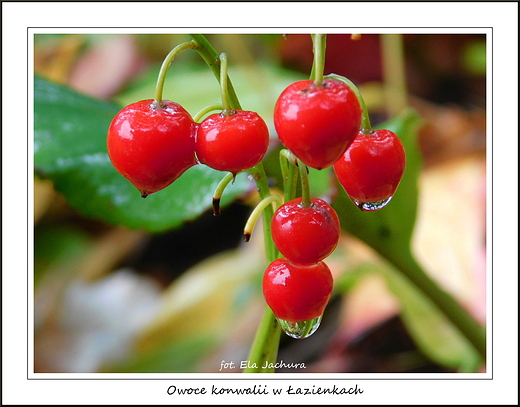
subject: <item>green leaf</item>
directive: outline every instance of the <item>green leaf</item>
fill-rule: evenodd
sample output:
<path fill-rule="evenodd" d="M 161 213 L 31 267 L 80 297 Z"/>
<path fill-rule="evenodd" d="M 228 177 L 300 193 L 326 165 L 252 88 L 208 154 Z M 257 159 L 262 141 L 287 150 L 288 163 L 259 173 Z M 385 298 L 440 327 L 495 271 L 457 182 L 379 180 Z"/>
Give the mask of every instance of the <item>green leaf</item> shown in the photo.
<path fill-rule="evenodd" d="M 121 110 L 119 106 L 82 95 L 62 86 L 55 84 L 35 76 L 34 87 L 34 163 L 36 173 L 53 181 L 57 190 L 63 194 L 70 205 L 88 216 L 98 218 L 110 223 L 157 232 L 180 226 L 185 221 L 195 218 L 211 206 L 213 192 L 224 173 L 199 165 L 191 168 L 169 187 L 143 199 L 135 188 L 115 170 L 109 159 L 106 144 L 107 130 L 112 119 Z M 255 186 L 248 178 L 246 174 L 240 174 L 234 183 L 227 188 L 222 201 L 223 206 Z"/>

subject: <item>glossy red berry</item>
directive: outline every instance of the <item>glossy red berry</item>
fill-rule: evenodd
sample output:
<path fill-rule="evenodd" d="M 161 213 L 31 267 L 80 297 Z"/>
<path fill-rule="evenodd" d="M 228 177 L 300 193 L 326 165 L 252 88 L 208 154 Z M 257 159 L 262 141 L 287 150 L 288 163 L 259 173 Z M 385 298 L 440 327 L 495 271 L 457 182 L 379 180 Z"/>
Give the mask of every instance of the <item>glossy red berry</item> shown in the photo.
<path fill-rule="evenodd" d="M 263 292 L 265 300 L 277 318 L 285 321 L 294 322 L 308 321 L 323 315 L 326 306 L 331 296 L 333 285 L 333 278 L 329 268 L 323 261 L 310 266 L 303 266 L 295 265 L 283 257 L 272 262 L 265 271 L 263 279 Z"/>
<path fill-rule="evenodd" d="M 237 110 L 228 115 L 224 112 L 219 114 L 214 114 L 208 117 L 200 123 L 197 133 L 196 150 L 197 157 L 200 162 L 214 169 L 222 171 L 228 171 L 234 174 L 254 166 L 262 160 L 268 148 L 269 142 L 269 130 L 264 120 L 256 112 Z"/>
<path fill-rule="evenodd" d="M 362 110 L 356 95 L 347 84 L 341 81 L 332 79 L 326 79 L 321 86 L 316 86 L 312 80 L 298 81 L 286 88 L 279 97 L 275 106 L 274 115 L 274 123 L 280 141 L 303 162 L 312 168 L 321 169 L 331 166 L 338 160 L 357 135 L 360 128 L 362 117 Z"/>
<path fill-rule="evenodd" d="M 367 211 L 380 209 L 388 203 L 393 196 L 403 176 L 406 163 L 406 156 L 404 146 L 398 137 L 391 130 L 376 130 L 370 134 L 360 133 L 352 144 L 334 166 L 335 172 L 339 182 L 356 205 L 361 209 Z"/>
<path fill-rule="evenodd" d="M 117 171 L 131 182 L 141 193 L 145 197 L 166 187 L 183 174 L 187 169 L 196 164 L 195 155 L 195 139 L 196 125 L 189 113 L 180 105 L 165 99 L 160 107 L 151 99 L 141 101 L 128 105 L 117 114 L 111 123 L 108 132 L 107 141 L 108 153 L 111 161 Z"/>
<path fill-rule="evenodd" d="M 307 265 L 316 263 L 324 259 L 331 254 L 338 244 L 340 233 L 340 222 L 336 212 L 325 200 L 313 198 L 309 207 L 302 205 L 302 198 L 297 198 L 279 207 L 272 218 L 271 228 L 273 240 L 278 250 L 293 263 Z"/>

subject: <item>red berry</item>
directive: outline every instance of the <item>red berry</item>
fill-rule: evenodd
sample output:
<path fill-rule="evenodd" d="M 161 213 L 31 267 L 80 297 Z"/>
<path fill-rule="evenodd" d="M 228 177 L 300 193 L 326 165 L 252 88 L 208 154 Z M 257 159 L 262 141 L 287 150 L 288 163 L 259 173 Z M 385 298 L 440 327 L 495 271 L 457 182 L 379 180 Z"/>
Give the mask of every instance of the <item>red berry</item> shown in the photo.
<path fill-rule="evenodd" d="M 211 115 L 201 122 L 197 132 L 196 151 L 197 157 L 200 162 L 214 169 L 222 171 L 228 171 L 234 174 L 254 166 L 262 160 L 268 148 L 269 142 L 269 130 L 264 120 L 256 112 L 236 110 L 230 116 L 223 113 Z"/>
<path fill-rule="evenodd" d="M 308 166 L 318 169 L 322 169 L 333 165 L 341 156 L 356 136 L 360 128 L 362 117 L 362 111 L 356 95 L 344 82 L 331 79 L 325 79 L 322 86 L 316 86 L 312 80 L 299 81 L 292 84 L 283 91 L 276 103 L 274 113 L 274 124 L 281 142 Z"/>
<path fill-rule="evenodd" d="M 333 279 L 330 269 L 323 261 L 310 266 L 301 266 L 295 265 L 283 257 L 274 261 L 267 267 L 263 279 L 263 292 L 265 300 L 272 310 L 276 317 L 285 321 L 294 322 L 308 321 L 323 315 L 326 306 L 331 296 L 333 285 Z"/>
<path fill-rule="evenodd" d="M 331 254 L 338 244 L 340 233 L 340 223 L 337 213 L 328 203 L 321 199 L 312 199 L 310 207 L 302 206 L 302 198 L 297 198 L 282 205 L 275 213 L 272 220 L 272 235 L 275 245 L 282 254 L 293 263 L 305 265 L 317 263 Z"/>
<path fill-rule="evenodd" d="M 380 209 L 387 204 L 394 194 L 404 174 L 406 159 L 405 151 L 402 142 L 394 133 L 388 130 L 376 130 L 370 134 L 360 133 L 345 153 L 334 166 L 336 176 L 346 192 L 358 207 L 363 210 L 375 210 Z"/>
<path fill-rule="evenodd" d="M 181 106 L 173 102 L 164 100 L 162 106 L 157 106 L 153 99 L 141 101 L 128 105 L 117 114 L 110 125 L 107 138 L 108 153 L 114 167 L 138 189 L 143 197 L 165 188 L 183 174 L 187 169 L 196 164 L 195 155 L 195 139 L 196 125 L 189 113 Z"/>

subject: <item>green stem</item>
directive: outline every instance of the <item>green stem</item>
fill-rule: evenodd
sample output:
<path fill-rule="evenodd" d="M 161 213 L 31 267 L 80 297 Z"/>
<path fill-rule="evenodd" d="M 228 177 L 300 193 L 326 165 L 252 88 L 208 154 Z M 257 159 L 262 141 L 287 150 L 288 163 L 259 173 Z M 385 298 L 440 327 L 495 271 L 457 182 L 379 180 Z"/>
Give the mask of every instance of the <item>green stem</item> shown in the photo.
<path fill-rule="evenodd" d="M 196 48 L 197 44 L 195 41 L 189 41 L 180 44 L 173 49 L 165 58 L 160 69 L 155 92 L 155 104 L 160 107 L 163 103 L 163 91 L 165 79 L 169 67 L 176 56 L 181 52 L 187 49 L 192 49 Z"/>
<path fill-rule="evenodd" d="M 284 196 L 284 202 L 287 202 L 294 198 L 296 194 L 297 184 L 296 185 L 297 175 L 297 159 L 291 151 L 287 149 L 282 149 L 280 152 L 280 165 L 282 169 L 283 182 Z"/>
<path fill-rule="evenodd" d="M 252 367 L 244 369 L 244 372 L 273 372 L 274 368 L 262 368 L 266 363 L 274 364 L 276 361 L 281 331 L 280 327 L 270 308 L 266 306 L 263 318 L 258 328 L 256 336 L 251 348 L 249 359 Z M 199 34 L 191 34 L 192 39 L 196 44 L 196 50 L 212 70 L 216 78 L 220 81 L 220 65 L 216 51 L 203 35 Z M 271 230 L 271 222 L 274 212 L 272 205 L 265 208 L 263 214 L 264 236 L 264 241 L 267 260 L 269 263 L 275 260 L 279 255 L 272 239 Z M 254 167 L 248 170 L 255 179 L 261 200 L 270 195 L 270 190 L 264 167 L 262 161 Z M 228 78 L 228 86 L 229 104 L 232 109 L 241 110 L 241 107 L 231 82 Z"/>
<path fill-rule="evenodd" d="M 235 179 L 235 175 L 231 173 L 227 173 L 222 179 L 217 186 L 217 187 L 213 195 L 213 212 L 214 216 L 219 216 L 221 213 L 220 208 L 220 204 L 221 198 L 225 189 L 230 182 Z"/>
<path fill-rule="evenodd" d="M 256 333 L 248 358 L 249 366 L 242 371 L 245 373 L 267 373 L 274 372 L 275 368 L 268 367 L 276 362 L 281 332 L 281 328 L 270 308 L 266 305 L 262 319 Z M 263 215 L 264 235 L 267 260 L 270 263 L 278 258 L 279 254 L 272 239 L 271 230 L 271 222 L 274 212 L 272 205 L 268 205 L 264 210 Z M 271 195 L 264 168 L 262 162 L 250 170 L 256 180 L 260 196 L 262 200 Z"/>
<path fill-rule="evenodd" d="M 214 111 L 221 111 L 224 109 L 223 105 L 219 104 L 212 104 L 214 105 L 209 105 L 200 110 L 200 111 L 193 116 L 193 121 L 198 122 L 208 113 Z"/>
<path fill-rule="evenodd" d="M 219 57 L 220 63 L 220 81 L 221 97 L 222 103 L 224 107 L 223 114 L 227 116 L 233 114 L 233 110 L 230 103 L 228 87 L 228 76 L 227 71 L 228 73 L 227 53 L 221 53 Z"/>
<path fill-rule="evenodd" d="M 308 167 L 300 160 L 298 160 L 298 166 L 300 174 L 301 183 L 302 189 L 302 198 L 301 205 L 306 208 L 308 208 L 311 206 L 311 202 L 310 187 L 308 177 Z"/>
<path fill-rule="evenodd" d="M 255 226 L 260 216 L 265 209 L 273 203 L 275 202 L 279 204 L 281 203 L 282 199 L 279 195 L 270 195 L 260 201 L 253 211 L 250 215 L 248 219 L 244 228 L 244 239 L 247 243 L 249 241 L 252 234 Z"/>
<path fill-rule="evenodd" d="M 277 259 L 279 255 L 271 236 L 271 221 L 274 214 L 274 210 L 271 205 L 264 209 L 263 216 L 264 236 L 266 253 L 267 259 L 269 263 Z M 268 182 L 264 167 L 262 161 L 254 167 L 248 170 L 255 180 L 261 200 L 271 196 L 270 188 Z"/>
<path fill-rule="evenodd" d="M 382 61 L 384 82 L 385 103 L 387 112 L 390 117 L 400 114 L 408 105 L 407 95 L 406 74 L 404 63 L 404 50 L 402 36 L 401 34 L 385 34 L 381 36 Z"/>
<path fill-rule="evenodd" d="M 205 37 L 204 35 L 200 34 L 191 34 L 192 39 L 196 44 L 196 50 L 210 68 L 219 82 L 220 84 L 220 64 L 219 57 L 217 53 L 212 46 Z M 227 85 L 229 99 L 229 103 L 232 109 L 242 110 L 240 104 L 231 82 L 228 77 L 228 87 Z"/>
<path fill-rule="evenodd" d="M 250 367 L 245 369 L 243 373 L 267 373 L 274 372 L 275 368 L 263 367 L 276 361 L 281 332 L 281 328 L 270 308 L 266 306 L 262 320 L 258 328 L 248 359 L 250 363 Z M 284 201 L 286 202 L 295 198 L 296 193 L 297 163 L 297 159 L 289 150 L 283 149 L 280 153 L 280 159 L 282 167 L 282 171 L 286 173 L 286 179 L 284 176 Z M 266 239 L 266 249 L 272 246 L 272 250 L 268 252 L 268 259 L 270 263 L 280 256 L 272 240 L 271 233 L 271 224 L 272 214 L 266 214 L 264 211 L 264 232 Z M 268 191 L 267 178 L 262 179 L 260 192 L 261 196 Z M 271 206 L 265 209 L 272 209 Z"/>
<path fill-rule="evenodd" d="M 272 311 L 267 305 L 266 307 L 261 322 L 256 333 L 254 341 L 248 357 L 249 366 L 242 371 L 245 373 L 272 373 L 276 370 L 273 368 L 263 368 L 267 364 L 276 362 L 281 332 L 281 328 Z"/>
<path fill-rule="evenodd" d="M 326 38 L 326 34 L 312 34 L 314 56 L 312 69 L 311 74 L 311 79 L 314 79 L 315 86 L 322 86 L 323 80 L 325 61 Z"/>
<path fill-rule="evenodd" d="M 355 94 L 359 101 L 362 111 L 362 119 L 361 132 L 364 134 L 369 134 L 374 133 L 370 122 L 369 113 L 365 103 L 364 99 L 361 94 L 361 93 L 356 85 L 346 77 L 335 74 L 331 74 L 324 77 L 327 78 L 334 79 L 342 81 L 348 85 L 352 90 Z"/>

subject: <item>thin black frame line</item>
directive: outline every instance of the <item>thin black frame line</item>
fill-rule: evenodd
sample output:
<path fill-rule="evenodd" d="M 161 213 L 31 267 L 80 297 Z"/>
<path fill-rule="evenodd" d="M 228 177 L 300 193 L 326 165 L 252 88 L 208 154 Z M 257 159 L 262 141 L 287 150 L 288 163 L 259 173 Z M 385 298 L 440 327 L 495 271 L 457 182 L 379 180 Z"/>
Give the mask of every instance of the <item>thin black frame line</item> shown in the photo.
<path fill-rule="evenodd" d="M 490 112 L 486 112 L 486 121 L 489 117 L 491 121 L 490 130 L 490 135 L 485 136 L 490 140 L 491 150 L 489 153 L 487 150 L 487 139 L 486 142 L 486 155 L 489 154 L 490 159 L 489 172 L 490 170 L 489 185 L 491 192 L 489 198 L 491 204 L 489 225 L 491 230 L 487 231 L 488 224 L 486 212 L 486 240 L 489 236 L 491 240 L 489 254 L 486 250 L 486 257 L 488 254 L 492 257 L 489 262 L 490 266 L 490 277 L 488 277 L 487 263 L 486 266 L 486 280 L 489 278 L 490 285 L 489 290 L 486 286 L 486 302 L 490 299 L 490 326 L 491 342 L 487 341 L 487 347 L 491 354 L 486 357 L 490 360 L 491 370 L 491 378 L 493 378 L 494 366 L 493 350 L 494 342 L 494 332 L 493 327 L 494 321 L 493 308 L 494 304 L 493 285 L 494 278 L 493 267 L 493 164 L 494 158 L 493 158 L 494 110 L 494 99 L 493 95 L 494 89 L 494 44 L 493 27 L 491 27 L 491 53 L 490 57 L 491 69 L 491 76 L 488 78 L 488 72 L 486 67 L 486 81 L 490 80 L 490 89 L 488 89 L 486 83 L 486 99 L 490 104 Z M 491 94 L 490 98 L 487 93 L 489 90 Z M 487 49 L 487 34 L 486 36 L 486 51 Z M 488 291 L 491 298 L 487 298 Z M 486 312 L 486 325 L 488 316 Z M 488 200 L 486 190 L 486 201 Z M 486 241 L 486 248 L 489 243 Z M 486 162 L 486 171 L 488 170 Z M 488 187 L 486 179 L 486 188 Z M 488 334 L 486 328 L 486 335 Z M 486 58 L 486 64 L 488 62 Z"/>
<path fill-rule="evenodd" d="M 290 27 L 244 26 L 234 27 L 187 27 L 181 26 L 169 27 L 165 26 L 157 27 L 144 26 L 138 27 L 128 27 L 124 26 L 116 27 L 107 27 L 85 26 L 67 27 L 69 26 L 57 27 L 33 26 L 26 29 L 31 30 L 43 29 L 47 30 L 58 29 L 73 29 L 77 30 L 88 29 L 103 30 L 101 29 L 114 30 L 139 29 L 139 30 L 146 29 L 161 30 L 172 29 L 176 30 L 181 29 L 220 29 L 233 29 L 231 30 L 245 29 L 249 30 L 254 29 L 261 29 L 268 30 L 281 29 L 280 34 L 283 34 L 283 28 L 292 29 L 309 29 L 309 27 L 302 27 L 298 26 Z M 404 26 L 359 26 L 337 27 L 324 27 L 318 26 L 316 27 L 310 27 L 310 30 L 319 29 L 367 29 L 420 29 L 424 30 L 433 29 L 458 29 L 471 30 L 469 29 L 480 30 L 493 29 L 493 27 L 481 26 L 458 26 L 460 27 L 446 26 L 410 27 Z M 238 33 L 243 35 L 252 34 L 275 34 L 268 32 L 260 33 Z M 464 32 L 463 34 L 485 34 L 484 32 L 478 33 L 479 32 L 472 33 Z M 416 34 L 430 34 L 426 32 L 413 33 Z M 173 34 L 188 34 L 186 33 L 170 33 Z M 443 33 L 430 33 L 433 34 L 447 34 Z M 212 34 L 224 34 L 222 33 L 209 33 Z M 308 30 L 306 34 L 311 33 Z M 304 34 L 302 33 L 293 33 L 296 34 Z M 333 35 L 337 33 L 329 33 Z"/>
<path fill-rule="evenodd" d="M 28 285 L 29 277 L 29 250 L 27 250 L 27 347 L 26 351 L 27 361 L 27 380 L 142 380 L 258 380 L 260 379 L 248 376 L 237 378 L 123 378 L 41 378 L 29 377 L 29 319 L 29 289 Z M 310 378 L 285 378 L 281 377 L 271 378 L 261 378 L 260 380 L 345 380 L 357 381 L 378 380 L 460 380 L 464 381 L 471 380 L 493 380 L 493 360 L 492 355 L 493 351 L 492 347 L 494 342 L 493 317 L 491 317 L 490 328 L 491 332 L 491 345 L 488 345 L 492 354 L 487 356 L 491 363 L 491 377 L 469 379 L 465 378 L 409 378 Z M 26 56 L 27 60 L 27 113 L 29 109 L 29 74 L 35 70 L 29 68 L 29 42 L 30 30 L 41 28 L 54 28 L 65 29 L 69 28 L 82 29 L 98 29 L 145 28 L 166 29 L 171 27 L 27 27 L 27 52 Z M 493 34 L 493 27 L 311 27 L 314 28 L 339 29 L 362 28 L 405 28 L 412 29 L 416 28 L 427 29 L 443 28 L 466 29 L 472 28 L 474 29 L 491 30 L 491 58 L 492 74 L 493 74 L 493 44 L 494 39 Z M 493 184 L 492 180 L 493 168 L 493 127 L 494 123 L 493 118 L 493 75 L 491 75 L 491 88 L 490 113 L 486 112 L 486 117 L 491 117 L 491 134 L 489 137 L 491 146 L 490 167 L 491 174 L 489 178 L 490 181 L 491 197 L 493 196 Z M 491 299 L 490 310 L 491 316 L 493 315 L 493 262 L 491 258 L 490 264 L 491 269 L 490 286 Z M 490 218 L 491 233 L 490 252 L 492 258 L 493 251 L 493 240 L 492 236 L 493 228 L 493 200 L 490 199 L 491 203 Z M 27 145 L 27 193 L 29 197 L 29 150 Z M 29 114 L 27 117 L 27 143 L 29 143 L 30 130 L 29 127 Z M 237 29 L 250 27 L 204 27 L 204 29 L 225 28 Z M 324 373 L 327 374 L 342 375 L 357 374 L 359 373 Z M 51 373 L 54 374 L 82 374 L 80 373 Z M 293 374 L 304 375 L 312 374 L 312 373 L 295 373 Z M 27 214 L 29 214 L 29 199 L 27 202 Z M 29 216 L 27 216 L 27 231 L 29 228 Z M 177 29 L 182 28 L 194 28 L 192 27 L 173 27 Z M 293 373 L 278 373 L 278 375 L 285 375 Z M 27 236 L 27 246 L 29 246 L 29 236 Z M 252 27 L 255 28 L 274 28 L 272 27 Z M 489 33 L 481 33 L 486 35 L 486 42 Z M 308 29 L 310 27 L 296 27 Z M 31 374 L 46 374 L 46 373 L 33 373 Z M 203 373 L 189 373 L 192 374 L 205 374 Z M 102 373 L 89 373 L 92 374 L 104 374 Z M 134 374 L 132 373 L 121 373 L 124 374 Z M 454 376 L 460 373 L 453 373 Z M 381 373 L 384 374 L 393 374 L 391 373 Z M 202 27 L 196 27 L 197 30 Z"/>

